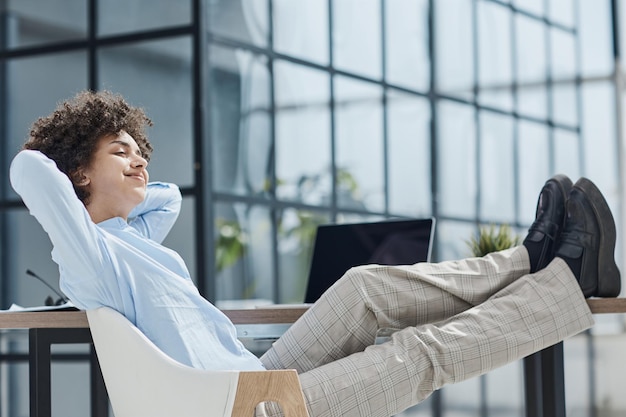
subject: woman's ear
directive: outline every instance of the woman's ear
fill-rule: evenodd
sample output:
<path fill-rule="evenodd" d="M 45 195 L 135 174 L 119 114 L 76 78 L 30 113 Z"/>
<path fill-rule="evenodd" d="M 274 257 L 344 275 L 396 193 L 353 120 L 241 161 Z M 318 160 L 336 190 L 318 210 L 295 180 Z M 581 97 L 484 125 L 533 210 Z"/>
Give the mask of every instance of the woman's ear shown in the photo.
<path fill-rule="evenodd" d="M 79 169 L 75 171 L 70 175 L 70 178 L 74 185 L 81 187 L 83 187 L 89 185 L 90 181 L 88 177 L 84 175 L 84 172 L 80 169 Z"/>

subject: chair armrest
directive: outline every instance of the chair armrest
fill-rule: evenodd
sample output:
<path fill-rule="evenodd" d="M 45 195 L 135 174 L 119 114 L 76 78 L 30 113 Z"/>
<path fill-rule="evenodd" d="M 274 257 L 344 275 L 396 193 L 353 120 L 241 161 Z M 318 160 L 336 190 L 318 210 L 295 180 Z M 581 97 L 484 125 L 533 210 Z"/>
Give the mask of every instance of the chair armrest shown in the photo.
<path fill-rule="evenodd" d="M 309 417 L 299 379 L 296 370 L 274 370 L 268 371 L 240 372 L 232 416 L 253 416 L 256 405 L 262 402 L 269 401 L 275 402 L 279 404 L 285 417 Z"/>

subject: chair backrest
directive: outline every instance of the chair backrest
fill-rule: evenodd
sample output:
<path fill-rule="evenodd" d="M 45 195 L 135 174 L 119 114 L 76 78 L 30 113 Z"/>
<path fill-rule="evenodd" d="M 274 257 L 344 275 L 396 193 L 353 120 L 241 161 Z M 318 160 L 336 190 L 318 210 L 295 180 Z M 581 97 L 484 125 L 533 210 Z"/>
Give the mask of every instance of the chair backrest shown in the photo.
<path fill-rule="evenodd" d="M 115 417 L 169 417 L 173 416 L 198 417 L 251 417 L 255 405 L 263 401 L 276 401 L 280 403 L 286 416 L 308 417 L 301 388 L 295 370 L 251 372 L 198 370 L 181 364 L 165 354 L 121 314 L 109 308 L 105 307 L 86 311 L 96 351 Z M 250 390 L 250 384 L 250 380 L 257 388 Z"/>

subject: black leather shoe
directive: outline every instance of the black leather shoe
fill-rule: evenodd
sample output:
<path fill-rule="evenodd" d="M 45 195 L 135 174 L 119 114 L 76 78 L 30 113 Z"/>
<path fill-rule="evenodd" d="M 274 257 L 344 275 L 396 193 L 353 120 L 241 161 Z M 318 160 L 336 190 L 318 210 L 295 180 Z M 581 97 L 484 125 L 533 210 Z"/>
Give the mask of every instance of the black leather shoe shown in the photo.
<path fill-rule="evenodd" d="M 550 263 L 554 257 L 556 245 L 564 224 L 566 200 L 572 186 L 572 182 L 567 176 L 559 174 L 548 180 L 545 184 L 540 193 L 538 200 L 535 220 L 529 229 L 528 234 L 522 243 L 527 249 L 529 254 L 531 266 L 530 272 L 532 273 L 542 269 Z"/>
<path fill-rule="evenodd" d="M 614 257 L 616 238 L 616 229 L 613 217 L 608 204 L 599 190 L 591 181 L 585 178 L 581 178 L 573 186 L 568 198 L 567 204 L 565 225 L 555 255 L 565 260 L 571 268 L 579 283 L 585 297 L 615 297 L 619 295 L 621 288 L 621 278 Z"/>

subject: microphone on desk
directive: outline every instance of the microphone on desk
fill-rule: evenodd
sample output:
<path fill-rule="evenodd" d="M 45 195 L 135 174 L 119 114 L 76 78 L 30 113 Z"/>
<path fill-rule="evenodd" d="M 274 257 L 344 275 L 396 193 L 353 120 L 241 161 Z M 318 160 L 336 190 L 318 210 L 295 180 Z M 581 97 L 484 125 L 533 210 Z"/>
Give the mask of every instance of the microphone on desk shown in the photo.
<path fill-rule="evenodd" d="M 31 276 L 39 280 L 56 294 L 61 297 L 55 302 L 51 296 L 48 296 L 45 301 L 45 306 L 60 305 L 66 303 L 69 299 L 55 289 L 43 279 L 36 274 L 31 270 L 27 268 L 26 274 Z"/>

